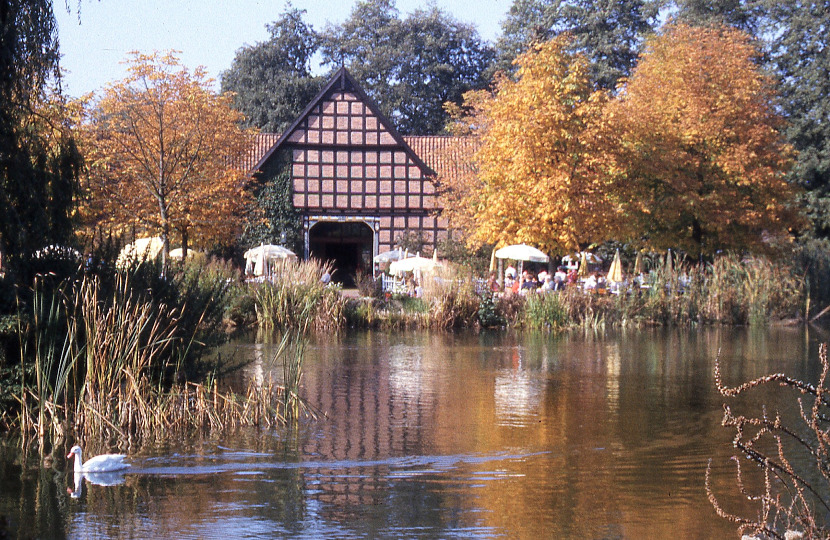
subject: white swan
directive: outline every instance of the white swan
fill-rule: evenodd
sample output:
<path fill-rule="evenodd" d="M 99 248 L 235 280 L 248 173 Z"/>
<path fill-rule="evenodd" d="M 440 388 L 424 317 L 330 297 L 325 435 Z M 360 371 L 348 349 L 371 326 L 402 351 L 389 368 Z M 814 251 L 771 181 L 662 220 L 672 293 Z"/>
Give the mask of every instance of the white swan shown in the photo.
<path fill-rule="evenodd" d="M 131 466 L 123 461 L 127 456 L 123 454 L 105 454 L 94 457 L 85 462 L 82 459 L 82 450 L 78 445 L 72 447 L 66 458 L 74 457 L 74 470 L 76 473 L 89 472 L 110 472 L 123 470 Z"/>

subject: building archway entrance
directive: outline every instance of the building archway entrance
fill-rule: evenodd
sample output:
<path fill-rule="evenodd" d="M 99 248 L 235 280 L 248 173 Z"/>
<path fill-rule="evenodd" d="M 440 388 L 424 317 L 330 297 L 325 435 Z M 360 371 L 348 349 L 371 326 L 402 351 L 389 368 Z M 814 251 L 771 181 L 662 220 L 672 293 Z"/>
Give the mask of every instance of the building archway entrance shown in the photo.
<path fill-rule="evenodd" d="M 374 239 L 374 231 L 366 222 L 350 221 L 348 222 L 318 222 L 309 229 L 308 237 L 309 255 L 320 260 L 331 262 L 334 269 L 332 280 L 348 288 L 355 287 L 357 273 L 371 274 Z"/>

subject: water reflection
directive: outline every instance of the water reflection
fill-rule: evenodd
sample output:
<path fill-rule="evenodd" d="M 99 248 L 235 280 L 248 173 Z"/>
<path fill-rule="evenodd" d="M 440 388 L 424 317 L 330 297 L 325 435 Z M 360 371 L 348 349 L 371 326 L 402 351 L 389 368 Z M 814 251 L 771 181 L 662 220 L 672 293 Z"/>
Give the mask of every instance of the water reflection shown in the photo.
<path fill-rule="evenodd" d="M 170 443 L 135 456 L 129 474 L 115 486 L 75 483 L 85 494 L 76 502 L 65 491 L 71 477 L 20 464 L 16 452 L 0 449 L 0 524 L 5 517 L 15 536 L 56 536 L 42 531 L 92 538 L 131 537 L 223 538 L 236 536 L 439 538 L 468 537 L 544 538 L 734 537 L 732 525 L 716 517 L 703 492 L 703 474 L 709 457 L 714 458 L 714 488 L 731 510 L 741 509 L 730 462 L 732 434 L 720 427 L 722 398 L 714 391 L 712 368 L 719 349 L 727 382 L 734 383 L 776 370 L 802 378 L 816 371 L 817 334 L 782 328 L 762 333 L 747 330 L 651 331 L 605 336 L 486 333 L 465 335 L 418 333 L 392 335 L 364 333 L 316 340 L 308 346 L 302 394 L 327 417 L 292 431 L 244 432 L 222 440 Z M 232 348 L 252 360 L 245 378 L 281 377 L 281 366 L 272 364 L 276 344 L 239 342 Z M 742 405 L 751 409 L 761 402 L 750 400 Z"/>
<path fill-rule="evenodd" d="M 125 483 L 124 471 L 119 471 L 115 472 L 74 472 L 74 486 L 66 489 L 70 495 L 72 499 L 82 498 L 85 482 L 95 485 L 102 486 L 113 486 Z"/>
<path fill-rule="evenodd" d="M 527 350 L 517 345 L 510 348 L 510 367 L 500 369 L 495 377 L 494 402 L 497 424 L 501 426 L 515 426 L 519 427 L 533 421 L 538 414 L 540 406 L 544 398 L 545 386 L 545 380 L 528 369 L 526 360 Z"/>

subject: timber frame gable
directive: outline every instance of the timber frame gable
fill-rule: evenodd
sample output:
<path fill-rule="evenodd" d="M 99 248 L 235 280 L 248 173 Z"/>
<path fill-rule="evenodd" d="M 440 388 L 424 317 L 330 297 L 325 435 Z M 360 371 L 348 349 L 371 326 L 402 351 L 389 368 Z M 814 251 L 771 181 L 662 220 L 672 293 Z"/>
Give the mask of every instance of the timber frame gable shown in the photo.
<path fill-rule="evenodd" d="M 265 177 L 278 166 L 289 166 L 293 205 L 303 219 L 304 255 L 334 261 L 336 267 L 346 273 L 371 272 L 373 255 L 394 249 L 402 235 L 418 234 L 425 244 L 434 248 L 437 242 L 447 236 L 447 224 L 440 214 L 435 172 L 407 143 L 412 137 L 402 137 L 345 68 L 340 68 L 294 122 L 262 156 L 254 168 L 258 176 Z"/>

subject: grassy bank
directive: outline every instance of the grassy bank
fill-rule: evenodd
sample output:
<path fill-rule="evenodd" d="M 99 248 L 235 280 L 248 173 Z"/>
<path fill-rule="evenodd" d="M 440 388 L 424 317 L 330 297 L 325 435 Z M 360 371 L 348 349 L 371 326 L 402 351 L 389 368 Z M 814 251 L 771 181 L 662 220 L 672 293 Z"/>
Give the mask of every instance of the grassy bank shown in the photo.
<path fill-rule="evenodd" d="M 636 327 L 662 325 L 688 326 L 697 324 L 764 325 L 780 321 L 804 319 L 809 306 L 804 279 L 791 268 L 762 258 L 742 258 L 732 255 L 725 255 L 708 264 L 691 264 L 675 259 L 670 265 L 660 259 L 644 277 L 643 286 L 624 284 L 618 294 L 587 292 L 574 285 L 562 291 L 534 292 L 523 294 L 476 292 L 469 275 L 444 275 L 424 280 L 424 292 L 421 298 L 377 295 L 352 301 L 346 311 L 347 323 L 352 326 L 383 329 L 406 328 L 451 328 L 479 326 L 496 327 L 502 326 L 564 330 L 571 328 L 589 328 Z"/>

